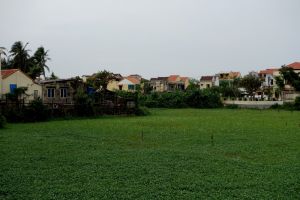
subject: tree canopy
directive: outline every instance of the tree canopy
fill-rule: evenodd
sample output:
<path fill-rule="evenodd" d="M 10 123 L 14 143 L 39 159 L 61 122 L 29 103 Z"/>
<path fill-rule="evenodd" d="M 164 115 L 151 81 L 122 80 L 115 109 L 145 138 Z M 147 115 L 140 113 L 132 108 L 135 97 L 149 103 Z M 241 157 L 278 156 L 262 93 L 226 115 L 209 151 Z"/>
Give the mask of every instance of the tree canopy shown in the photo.
<path fill-rule="evenodd" d="M 1 58 L 1 62 L 3 69 L 19 69 L 28 75 L 33 79 L 42 75 L 46 78 L 46 73 L 44 72 L 48 71 L 49 73 L 49 68 L 46 62 L 50 60 L 50 58 L 48 54 L 49 50 L 45 50 L 43 46 L 41 46 L 36 50 L 32 56 L 28 53 L 32 50 L 29 50 L 27 47 L 29 43 L 27 43 L 24 45 L 21 41 L 17 41 L 12 45 L 10 50 L 9 51 L 9 55 L 5 58 Z"/>
<path fill-rule="evenodd" d="M 300 91 L 300 73 L 296 73 L 293 69 L 287 66 L 283 65 L 279 71 L 281 76 L 276 78 L 276 82 L 279 87 L 285 86 L 284 85 L 284 83 L 291 85 L 296 91 Z"/>
<path fill-rule="evenodd" d="M 102 91 L 106 90 L 107 88 L 108 83 L 116 78 L 114 74 L 111 72 L 104 70 L 102 71 L 100 71 L 88 79 L 88 84 L 92 86 L 96 89 L 100 89 Z"/>
<path fill-rule="evenodd" d="M 245 76 L 240 80 L 240 83 L 239 83 L 241 87 L 245 88 L 245 89 L 249 95 L 254 96 L 255 92 L 260 88 L 261 84 L 261 80 L 256 76 L 252 74 L 249 74 Z"/>

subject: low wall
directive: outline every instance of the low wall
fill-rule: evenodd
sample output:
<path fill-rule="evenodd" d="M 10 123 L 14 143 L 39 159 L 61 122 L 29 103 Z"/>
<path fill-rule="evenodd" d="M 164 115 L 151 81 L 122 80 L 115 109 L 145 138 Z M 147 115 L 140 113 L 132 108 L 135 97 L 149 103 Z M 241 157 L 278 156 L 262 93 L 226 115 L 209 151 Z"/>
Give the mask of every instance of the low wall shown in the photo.
<path fill-rule="evenodd" d="M 266 109 L 271 107 L 271 106 L 276 104 L 283 105 L 283 101 L 236 101 L 228 100 L 223 102 L 225 106 L 228 105 L 237 105 L 241 108 L 249 108 Z"/>

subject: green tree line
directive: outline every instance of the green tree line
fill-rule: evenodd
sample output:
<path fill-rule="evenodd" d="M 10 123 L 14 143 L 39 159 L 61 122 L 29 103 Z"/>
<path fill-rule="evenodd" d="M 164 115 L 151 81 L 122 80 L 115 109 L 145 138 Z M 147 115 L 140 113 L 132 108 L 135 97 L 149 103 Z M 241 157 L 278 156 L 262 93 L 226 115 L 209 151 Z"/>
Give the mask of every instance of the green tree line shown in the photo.
<path fill-rule="evenodd" d="M 33 79 L 36 79 L 37 77 L 44 76 L 45 80 L 46 78 L 46 72 L 50 72 L 50 68 L 47 64 L 47 62 L 51 60 L 49 56 L 49 50 L 44 50 L 46 49 L 42 46 L 38 47 L 35 52 L 31 56 L 29 52 L 31 51 L 28 47 L 28 41 L 25 45 L 20 41 L 16 41 L 11 47 L 5 55 L 5 57 L 1 58 L 2 69 L 19 69 L 25 73 Z M 56 77 L 52 71 L 52 78 Z"/>

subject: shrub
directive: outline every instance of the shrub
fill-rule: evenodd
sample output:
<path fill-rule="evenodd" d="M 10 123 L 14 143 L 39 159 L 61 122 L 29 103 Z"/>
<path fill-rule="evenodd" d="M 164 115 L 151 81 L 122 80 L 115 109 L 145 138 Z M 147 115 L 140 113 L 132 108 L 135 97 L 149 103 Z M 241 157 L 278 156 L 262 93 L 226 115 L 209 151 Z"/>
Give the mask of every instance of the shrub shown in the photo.
<path fill-rule="evenodd" d="M 90 116 L 94 115 L 93 102 L 91 98 L 85 93 L 82 91 L 78 91 L 74 98 L 75 102 L 75 111 L 76 115 L 81 116 Z"/>
<path fill-rule="evenodd" d="M 31 101 L 29 105 L 23 109 L 23 117 L 24 117 L 23 121 L 26 122 L 44 121 L 46 121 L 50 117 L 49 113 L 49 109 L 45 106 L 40 98 L 37 99 L 32 101 Z"/>
<path fill-rule="evenodd" d="M 183 108 L 187 107 L 200 108 L 213 108 L 222 107 L 222 103 L 220 98 L 220 94 L 216 90 L 212 89 L 207 89 L 203 90 L 197 89 L 193 89 L 195 90 L 180 91 L 170 92 L 161 92 L 163 93 L 154 92 L 149 95 L 139 97 L 139 104 L 148 107 L 172 108 Z"/>
<path fill-rule="evenodd" d="M 6 119 L 1 113 L 0 115 L 0 128 L 4 128 L 6 124 Z"/>
<path fill-rule="evenodd" d="M 271 106 L 270 105 L 270 109 L 281 109 L 283 107 L 277 103 L 275 104 Z"/>
<path fill-rule="evenodd" d="M 295 108 L 294 103 L 290 102 L 285 102 L 282 106 L 283 109 L 288 110 L 294 110 Z"/>
<path fill-rule="evenodd" d="M 13 107 L 8 107 L 3 110 L 3 114 L 8 122 L 22 122 L 24 118 L 24 114 L 22 110 L 23 109 L 21 109 L 16 106 L 11 106 Z"/>

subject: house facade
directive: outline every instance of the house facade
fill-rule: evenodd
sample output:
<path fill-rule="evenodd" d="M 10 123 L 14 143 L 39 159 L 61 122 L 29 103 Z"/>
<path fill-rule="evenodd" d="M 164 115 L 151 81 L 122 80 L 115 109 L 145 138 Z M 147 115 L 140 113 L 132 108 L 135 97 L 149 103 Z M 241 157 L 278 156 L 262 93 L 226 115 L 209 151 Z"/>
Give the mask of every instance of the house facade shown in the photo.
<path fill-rule="evenodd" d="M 139 75 L 134 74 L 136 75 L 130 75 L 126 77 L 122 77 L 120 74 L 120 76 L 116 76 L 116 79 L 110 81 L 107 87 L 108 90 L 111 91 L 115 91 L 117 90 L 135 92 L 141 85 L 141 84 L 142 77 Z"/>
<path fill-rule="evenodd" d="M 168 84 L 168 77 L 158 77 L 156 78 L 151 78 L 150 81 L 150 86 L 152 89 L 152 91 L 158 92 L 162 92 L 167 91 L 168 87 L 167 82 Z"/>
<path fill-rule="evenodd" d="M 36 83 L 27 75 L 20 70 L 18 69 L 10 69 L 6 70 L 1 70 L 1 90 L 0 92 L 3 99 L 4 94 L 13 93 L 16 88 L 27 88 L 24 98 L 24 102 L 27 103 L 35 99 L 43 97 L 42 96 L 42 86 Z"/>
<path fill-rule="evenodd" d="M 189 79 L 186 77 L 181 77 L 178 75 L 172 75 L 168 77 L 168 91 L 184 90 L 188 87 L 189 83 Z"/>
<path fill-rule="evenodd" d="M 153 91 L 160 92 L 170 91 L 185 90 L 189 85 L 189 78 L 187 77 L 182 77 L 178 75 L 170 75 L 169 77 L 165 77 L 151 78 L 150 81 L 150 86 L 151 86 Z"/>
<path fill-rule="evenodd" d="M 200 84 L 200 89 L 210 88 L 216 85 L 216 77 L 214 76 L 202 76 L 200 79 L 199 86 Z"/>
<path fill-rule="evenodd" d="M 221 82 L 227 82 L 231 83 L 235 80 L 233 79 L 241 78 L 241 74 L 240 72 L 236 72 L 231 71 L 227 72 L 221 72 L 217 74 L 216 73 L 216 78 L 218 79 L 215 85 L 218 86 L 219 86 Z"/>
<path fill-rule="evenodd" d="M 279 70 L 278 68 L 267 68 L 269 69 L 262 70 L 258 72 L 258 76 L 262 83 L 261 82 L 261 87 L 257 94 L 259 96 L 265 99 L 267 99 L 271 100 L 272 98 L 276 98 L 276 87 L 275 74 L 280 71 Z"/>
<path fill-rule="evenodd" d="M 79 80 L 74 78 L 69 78 L 71 79 L 65 79 L 45 80 L 41 81 L 40 83 L 42 86 L 43 102 L 46 104 L 56 104 L 61 105 L 70 104 L 74 104 L 74 96 L 76 92 L 76 88 L 81 87 L 83 87 L 83 83 Z"/>
<path fill-rule="evenodd" d="M 300 95 L 299 92 L 295 92 L 293 87 L 290 85 L 286 83 L 283 89 L 283 91 L 279 92 L 282 94 L 279 94 L 278 90 L 278 86 L 277 86 L 275 77 L 281 76 L 280 73 L 280 68 L 269 68 L 265 70 L 262 70 L 259 72 L 259 76 L 262 81 L 262 85 L 261 89 L 263 93 L 264 96 L 266 93 L 265 91 L 270 92 L 270 90 L 272 94 L 271 97 L 276 99 L 280 99 L 286 101 L 293 100 L 298 96 Z M 300 73 L 300 62 L 295 62 L 285 66 L 292 68 L 296 73 Z"/>
<path fill-rule="evenodd" d="M 118 86 L 119 90 L 133 92 L 137 91 L 138 87 L 140 87 L 141 82 L 141 78 L 133 76 L 130 76 L 126 77 L 118 83 Z"/>

